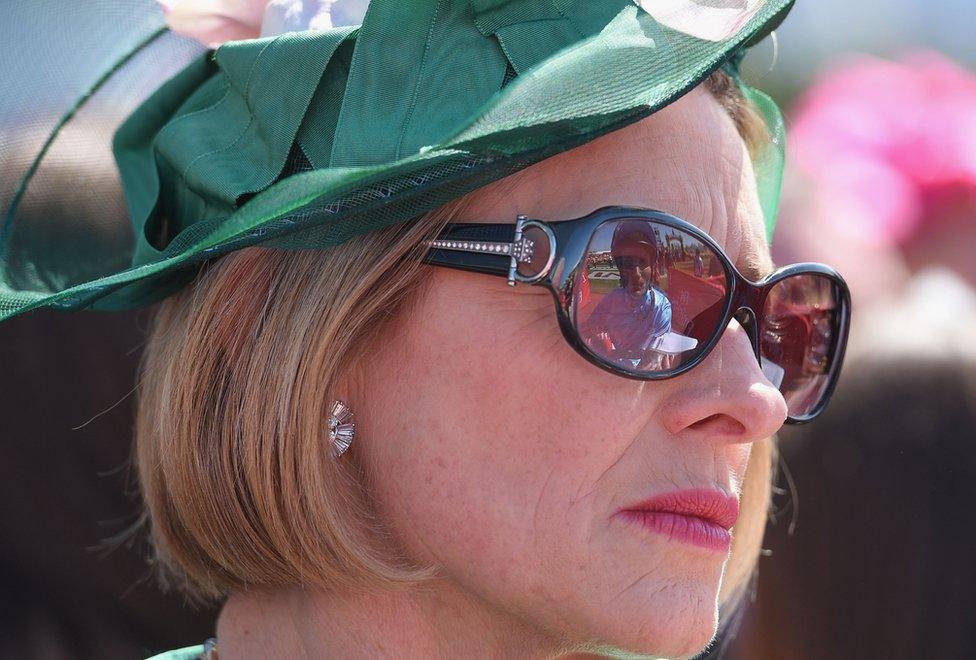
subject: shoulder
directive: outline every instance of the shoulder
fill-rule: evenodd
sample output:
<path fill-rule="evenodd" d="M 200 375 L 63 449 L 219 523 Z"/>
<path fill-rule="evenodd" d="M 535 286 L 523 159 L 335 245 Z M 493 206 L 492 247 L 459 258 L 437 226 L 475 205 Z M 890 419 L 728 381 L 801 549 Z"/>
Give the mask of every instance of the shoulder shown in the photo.
<path fill-rule="evenodd" d="M 200 644 L 198 645 L 167 651 L 151 657 L 146 660 L 196 660 L 204 655 L 204 645 Z"/>

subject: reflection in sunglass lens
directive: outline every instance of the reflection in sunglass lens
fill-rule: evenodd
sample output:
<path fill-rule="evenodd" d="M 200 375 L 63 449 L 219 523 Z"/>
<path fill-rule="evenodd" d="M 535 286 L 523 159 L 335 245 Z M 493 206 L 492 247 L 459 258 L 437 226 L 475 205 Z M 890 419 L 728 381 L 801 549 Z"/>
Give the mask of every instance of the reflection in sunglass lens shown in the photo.
<path fill-rule="evenodd" d="M 673 370 L 696 357 L 714 333 L 726 307 L 727 277 L 720 257 L 708 246 L 690 234 L 670 226 L 643 219 L 621 219 L 604 223 L 594 233 L 574 283 L 573 321 L 584 344 L 595 355 L 631 370 L 650 373 Z"/>
<path fill-rule="evenodd" d="M 827 276 L 807 273 L 788 277 L 773 286 L 764 304 L 760 344 L 764 372 L 771 381 L 778 386 L 787 403 L 790 415 L 795 418 L 803 418 L 815 412 L 823 397 L 829 383 L 838 345 L 843 312 L 840 293 L 836 284 Z"/>

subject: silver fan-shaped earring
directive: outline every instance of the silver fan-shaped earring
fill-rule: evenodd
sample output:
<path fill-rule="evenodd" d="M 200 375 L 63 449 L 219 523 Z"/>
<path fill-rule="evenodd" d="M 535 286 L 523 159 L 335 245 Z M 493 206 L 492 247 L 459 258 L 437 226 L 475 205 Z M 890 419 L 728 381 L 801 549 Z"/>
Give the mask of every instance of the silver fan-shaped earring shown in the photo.
<path fill-rule="evenodd" d="M 332 447 L 332 455 L 337 458 L 343 454 L 349 447 L 353 440 L 355 432 L 355 425 L 352 421 L 353 413 L 346 403 L 340 400 L 335 400 L 332 405 L 332 410 L 328 421 L 329 427 L 329 437 Z"/>

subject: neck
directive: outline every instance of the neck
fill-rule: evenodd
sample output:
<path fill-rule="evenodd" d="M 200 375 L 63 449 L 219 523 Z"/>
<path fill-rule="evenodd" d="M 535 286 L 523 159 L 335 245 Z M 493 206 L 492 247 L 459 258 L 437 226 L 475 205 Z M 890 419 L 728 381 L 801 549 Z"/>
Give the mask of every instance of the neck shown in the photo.
<path fill-rule="evenodd" d="M 560 655 L 555 641 L 513 614 L 495 609 L 442 580 L 420 586 L 372 593 L 340 594 L 300 588 L 262 592 L 252 591 L 235 593 L 227 600 L 217 623 L 218 652 L 222 659 L 245 660 L 252 658 L 283 657 L 348 658 L 443 657 L 549 658 Z"/>

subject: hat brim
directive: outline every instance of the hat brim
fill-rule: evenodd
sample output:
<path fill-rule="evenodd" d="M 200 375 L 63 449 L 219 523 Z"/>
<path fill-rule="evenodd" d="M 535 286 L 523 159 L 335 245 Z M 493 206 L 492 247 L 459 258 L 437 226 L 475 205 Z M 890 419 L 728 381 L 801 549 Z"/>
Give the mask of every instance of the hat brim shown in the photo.
<path fill-rule="evenodd" d="M 199 220 L 175 235 L 162 250 L 155 250 L 138 231 L 137 238 L 145 243 L 128 268 L 57 291 L 16 288 L 0 277 L 0 320 L 39 307 L 115 310 L 137 307 L 157 301 L 188 283 L 199 263 L 251 245 L 293 249 L 336 245 L 356 235 L 408 220 L 488 183 L 646 117 L 687 93 L 747 44 L 755 43 L 776 27 L 792 6 L 792 0 L 773 0 L 760 9 L 734 37 L 720 42 L 704 41 L 669 31 L 635 6 L 625 7 L 603 30 L 556 53 L 521 73 L 484 103 L 467 124 L 446 139 L 392 162 L 354 167 L 329 167 L 293 174 L 260 191 L 228 215 Z"/>

